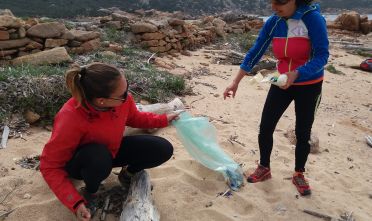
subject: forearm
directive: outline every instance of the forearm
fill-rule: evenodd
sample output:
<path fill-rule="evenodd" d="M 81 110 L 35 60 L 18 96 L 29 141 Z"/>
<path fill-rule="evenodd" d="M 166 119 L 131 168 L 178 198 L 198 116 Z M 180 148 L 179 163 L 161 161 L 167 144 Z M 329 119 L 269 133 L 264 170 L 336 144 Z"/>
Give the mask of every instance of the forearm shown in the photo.
<path fill-rule="evenodd" d="M 239 70 L 233 81 L 233 83 L 239 84 L 241 80 L 242 80 L 244 76 L 248 75 L 252 75 L 250 73 L 243 70 L 244 69 L 239 69 Z"/>

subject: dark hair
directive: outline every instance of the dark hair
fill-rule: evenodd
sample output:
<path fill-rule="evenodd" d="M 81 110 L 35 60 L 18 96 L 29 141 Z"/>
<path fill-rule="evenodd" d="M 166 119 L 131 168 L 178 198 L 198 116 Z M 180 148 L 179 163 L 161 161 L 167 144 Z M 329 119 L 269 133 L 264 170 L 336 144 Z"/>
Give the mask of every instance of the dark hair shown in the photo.
<path fill-rule="evenodd" d="M 312 4 L 310 3 L 314 0 L 295 0 L 296 7 L 297 6 L 303 5 L 307 5 Z M 282 5 L 286 4 L 291 0 L 273 0 L 280 5 Z"/>
<path fill-rule="evenodd" d="M 94 98 L 105 98 L 109 97 L 116 87 L 118 79 L 121 75 L 120 71 L 115 67 L 107 64 L 99 63 L 93 63 L 84 67 L 80 67 L 79 65 L 75 64 L 66 72 L 66 84 L 73 97 L 78 101 L 79 105 L 85 106 L 84 102 L 86 100 L 91 103 Z"/>
<path fill-rule="evenodd" d="M 296 6 L 304 5 L 308 5 L 312 3 L 314 1 L 312 0 L 296 0 Z"/>

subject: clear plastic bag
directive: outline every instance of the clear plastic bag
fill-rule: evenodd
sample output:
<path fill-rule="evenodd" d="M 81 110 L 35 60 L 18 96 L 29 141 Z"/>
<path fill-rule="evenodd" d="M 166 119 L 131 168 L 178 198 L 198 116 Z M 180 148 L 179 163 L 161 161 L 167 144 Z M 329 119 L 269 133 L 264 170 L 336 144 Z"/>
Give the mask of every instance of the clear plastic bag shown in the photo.
<path fill-rule="evenodd" d="M 243 173 L 241 167 L 220 148 L 217 141 L 217 135 L 215 127 L 204 117 L 193 117 L 187 112 L 180 113 L 180 118 L 172 123 L 176 128 L 179 138 L 190 155 L 200 163 L 208 168 L 222 173 L 232 190 L 237 190 L 243 185 Z"/>

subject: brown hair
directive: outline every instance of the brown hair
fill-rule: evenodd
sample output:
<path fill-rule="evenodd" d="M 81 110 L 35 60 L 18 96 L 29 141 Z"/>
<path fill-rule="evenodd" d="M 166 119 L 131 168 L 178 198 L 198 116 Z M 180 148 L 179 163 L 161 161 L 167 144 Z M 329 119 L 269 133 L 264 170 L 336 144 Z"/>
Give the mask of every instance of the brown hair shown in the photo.
<path fill-rule="evenodd" d="M 105 98 L 109 97 L 116 87 L 117 81 L 121 74 L 119 70 L 115 67 L 107 64 L 97 62 L 86 66 L 81 67 L 75 63 L 66 73 L 66 84 L 73 97 L 77 100 L 78 104 L 85 106 L 85 101 L 91 102 L 95 98 Z"/>

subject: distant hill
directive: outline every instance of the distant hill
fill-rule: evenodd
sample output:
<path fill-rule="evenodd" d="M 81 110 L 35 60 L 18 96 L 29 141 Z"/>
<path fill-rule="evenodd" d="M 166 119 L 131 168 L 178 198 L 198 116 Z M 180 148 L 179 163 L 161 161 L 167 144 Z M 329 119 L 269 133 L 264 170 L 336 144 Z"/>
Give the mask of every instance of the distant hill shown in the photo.
<path fill-rule="evenodd" d="M 30 16 L 63 17 L 75 17 L 81 15 L 98 15 L 97 9 L 102 8 L 117 7 L 123 10 L 130 11 L 138 9 L 155 9 L 163 11 L 182 11 L 189 14 L 196 15 L 216 13 L 228 10 L 237 10 L 251 14 L 268 15 L 271 13 L 270 0 L 0 0 L 0 9 L 10 8 L 16 16 L 26 17 Z M 334 13 L 344 9 L 355 10 L 361 13 L 367 14 L 372 14 L 372 5 L 371 0 L 320 0 L 323 12 L 327 12 Z"/>

